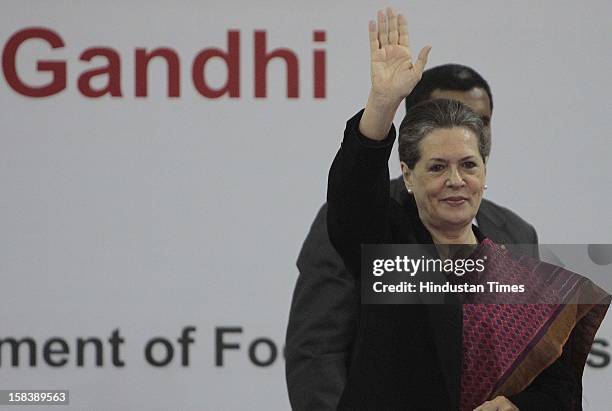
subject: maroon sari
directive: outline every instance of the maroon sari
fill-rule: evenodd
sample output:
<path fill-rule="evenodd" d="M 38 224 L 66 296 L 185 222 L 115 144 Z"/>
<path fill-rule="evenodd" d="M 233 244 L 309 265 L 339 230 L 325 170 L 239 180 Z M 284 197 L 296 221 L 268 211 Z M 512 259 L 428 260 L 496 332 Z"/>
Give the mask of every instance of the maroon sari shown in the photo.
<path fill-rule="evenodd" d="M 586 359 L 595 336 L 610 303 L 610 296 L 586 278 L 565 269 L 525 256 L 515 256 L 486 238 L 471 257 L 487 259 L 486 270 L 471 279 L 461 278 L 470 282 L 484 284 L 488 281 L 497 281 L 503 284 L 525 284 L 525 292 L 514 294 L 464 294 L 463 319 L 463 352 L 461 384 L 461 411 L 472 410 L 486 401 L 501 395 L 508 398 L 522 391 L 545 369 L 561 356 L 564 347 L 571 352 L 571 373 L 576 381 L 581 381 Z M 572 410 L 581 410 L 581 390 L 577 390 L 570 406 Z"/>

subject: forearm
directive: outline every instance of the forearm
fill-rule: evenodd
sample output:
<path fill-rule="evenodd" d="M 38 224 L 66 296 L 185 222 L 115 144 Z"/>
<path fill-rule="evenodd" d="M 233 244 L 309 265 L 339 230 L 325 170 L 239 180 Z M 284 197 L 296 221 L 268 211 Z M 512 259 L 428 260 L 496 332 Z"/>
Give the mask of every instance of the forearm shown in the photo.
<path fill-rule="evenodd" d="M 350 269 L 358 267 L 359 244 L 380 241 L 385 234 L 389 201 L 389 183 L 388 160 L 395 136 L 395 131 L 392 125 L 395 114 L 402 101 L 414 88 L 421 78 L 431 47 L 424 47 L 414 63 L 408 43 L 407 19 L 388 7 L 385 14 L 381 9 L 377 14 L 377 21 L 369 21 L 369 32 L 371 88 L 365 110 L 348 122 L 342 146 L 335 158 L 330 171 L 328 185 L 328 200 L 329 208 L 328 223 L 330 238 Z"/>
<path fill-rule="evenodd" d="M 380 242 L 384 238 L 389 204 L 389 182 L 388 161 L 395 137 L 395 131 L 392 127 L 386 139 L 379 141 L 368 139 L 359 132 L 359 124 L 362 112 L 348 120 L 342 145 L 335 158 L 330 170 L 328 185 L 328 227 L 330 240 L 343 259 L 348 268 L 354 275 L 358 275 L 360 244 Z"/>

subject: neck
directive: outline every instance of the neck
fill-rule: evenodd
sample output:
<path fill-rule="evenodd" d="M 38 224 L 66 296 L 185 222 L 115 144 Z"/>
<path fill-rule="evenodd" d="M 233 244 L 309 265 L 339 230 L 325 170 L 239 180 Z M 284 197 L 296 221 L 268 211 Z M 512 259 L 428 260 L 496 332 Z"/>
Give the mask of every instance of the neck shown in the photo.
<path fill-rule="evenodd" d="M 466 226 L 450 230 L 437 228 L 424 223 L 425 226 L 428 230 L 439 254 L 443 258 L 462 258 L 470 255 L 473 251 L 474 246 L 478 243 L 470 223 Z M 456 245 L 468 245 L 468 247 L 461 247 Z"/>
<path fill-rule="evenodd" d="M 440 227 L 436 227 L 424 222 L 424 225 L 431 235 L 432 239 L 435 244 L 477 244 L 477 240 L 470 223 L 464 226 L 453 228 L 447 228 L 441 229 Z"/>

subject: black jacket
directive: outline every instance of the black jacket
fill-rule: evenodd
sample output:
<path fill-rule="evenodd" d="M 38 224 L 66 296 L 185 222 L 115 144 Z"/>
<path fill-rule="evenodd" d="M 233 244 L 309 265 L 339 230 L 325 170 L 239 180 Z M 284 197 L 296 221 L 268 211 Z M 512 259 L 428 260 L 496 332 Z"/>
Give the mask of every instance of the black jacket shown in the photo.
<path fill-rule="evenodd" d="M 461 312 L 444 306 L 381 306 L 366 310 L 360 310 L 354 277 L 346 269 L 342 261 L 330 244 L 326 228 L 327 207 L 323 206 L 314 222 L 298 259 L 299 276 L 294 293 L 288 329 L 286 350 L 287 380 L 292 408 L 298 410 L 334 410 L 350 373 L 342 405 L 348 409 L 393 409 L 394 404 L 407 409 L 418 398 L 424 409 L 452 409 L 458 400 L 461 329 L 460 324 Z M 537 243 L 536 231 L 513 212 L 483 199 L 477 218 L 481 230 L 488 237 L 499 243 Z M 392 200 L 385 205 L 397 220 L 393 225 L 402 228 L 383 240 L 397 242 L 432 241 L 419 220 L 419 227 L 414 226 L 416 208 L 410 211 L 410 201 L 401 179 L 390 182 Z M 347 163 L 354 164 L 363 153 L 359 152 L 358 135 L 348 133 L 330 174 L 330 192 L 335 184 L 342 184 Z M 381 153 L 371 165 L 377 162 L 382 174 L 377 176 L 378 185 L 361 180 L 368 187 L 378 187 L 380 195 L 390 196 L 387 162 L 391 144 L 376 148 L 373 144 L 368 150 Z M 398 327 L 397 315 L 410 319 L 411 328 Z M 346 205 L 353 200 L 343 192 L 338 199 Z M 335 220 L 357 218 L 343 211 Z M 343 253 L 347 260 L 359 261 L 349 255 L 354 252 L 347 249 Z M 347 128 L 358 123 L 357 117 L 348 122 Z M 332 199 L 332 211 L 340 205 Z M 442 322 L 449 326 L 431 327 Z M 437 346 L 451 348 L 440 351 Z M 437 388 L 432 391 L 426 390 L 433 385 Z M 356 339 L 357 322 L 360 332 Z M 358 212 L 351 202 L 350 209 Z M 341 238 L 352 233 L 336 235 Z M 377 243 L 382 239 L 371 238 Z M 358 340 L 356 348 L 351 344 Z"/>

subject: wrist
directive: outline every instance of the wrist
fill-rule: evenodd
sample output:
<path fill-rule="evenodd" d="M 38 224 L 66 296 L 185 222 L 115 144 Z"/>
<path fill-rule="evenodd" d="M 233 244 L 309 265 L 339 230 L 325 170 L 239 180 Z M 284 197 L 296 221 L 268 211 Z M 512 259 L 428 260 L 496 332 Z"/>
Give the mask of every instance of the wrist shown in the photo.
<path fill-rule="evenodd" d="M 359 125 L 360 132 L 366 137 L 378 141 L 382 140 L 387 136 L 393 122 L 394 117 L 401 100 L 391 98 L 377 94 L 371 90 L 366 106 Z"/>
<path fill-rule="evenodd" d="M 383 113 L 390 113 L 394 116 L 399 106 L 403 100 L 403 97 L 391 96 L 383 94 L 371 89 L 368 98 L 367 105 L 378 112 Z"/>

